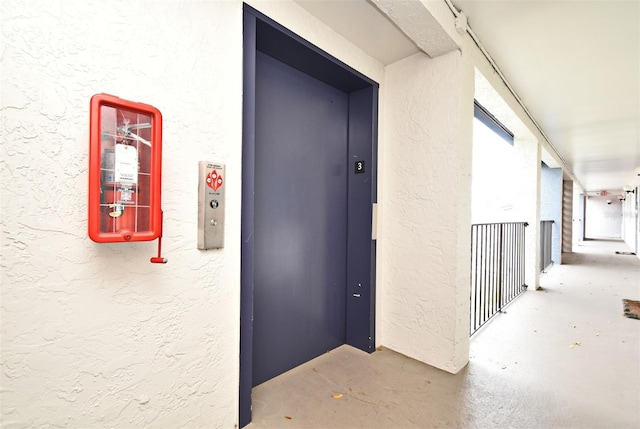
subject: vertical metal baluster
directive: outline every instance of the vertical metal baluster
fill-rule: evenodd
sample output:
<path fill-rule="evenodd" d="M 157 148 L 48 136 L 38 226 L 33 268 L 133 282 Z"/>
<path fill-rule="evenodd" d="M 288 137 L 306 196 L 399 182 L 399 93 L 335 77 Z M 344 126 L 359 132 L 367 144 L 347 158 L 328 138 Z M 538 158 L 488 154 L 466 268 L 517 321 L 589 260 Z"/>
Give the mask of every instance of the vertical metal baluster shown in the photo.
<path fill-rule="evenodd" d="M 472 335 L 490 319 L 499 312 L 525 289 L 525 222 L 510 222 L 504 223 L 472 225 L 471 233 L 470 320 L 470 335 Z"/>

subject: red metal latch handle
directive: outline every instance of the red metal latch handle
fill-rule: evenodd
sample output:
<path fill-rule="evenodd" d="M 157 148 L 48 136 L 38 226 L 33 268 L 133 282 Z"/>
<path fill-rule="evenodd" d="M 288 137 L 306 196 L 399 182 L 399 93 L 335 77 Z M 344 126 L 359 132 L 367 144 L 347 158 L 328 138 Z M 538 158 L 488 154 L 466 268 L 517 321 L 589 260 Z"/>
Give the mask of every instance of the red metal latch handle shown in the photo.
<path fill-rule="evenodd" d="M 160 234 L 158 238 L 158 253 L 157 257 L 151 257 L 150 260 L 151 263 L 160 263 L 165 264 L 169 261 L 165 258 L 161 257 L 161 246 L 163 231 L 163 213 L 161 210 L 161 223 Z"/>

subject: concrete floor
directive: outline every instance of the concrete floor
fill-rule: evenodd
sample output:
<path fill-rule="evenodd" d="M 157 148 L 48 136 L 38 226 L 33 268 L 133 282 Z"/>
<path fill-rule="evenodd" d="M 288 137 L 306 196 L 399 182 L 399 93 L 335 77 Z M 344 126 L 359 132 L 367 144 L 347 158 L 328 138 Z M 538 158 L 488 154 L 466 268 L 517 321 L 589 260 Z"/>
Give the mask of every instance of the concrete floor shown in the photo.
<path fill-rule="evenodd" d="M 615 250 L 628 251 L 624 243 L 612 241 L 584 241 L 576 253 L 563 255 L 564 264 L 555 266 L 541 277 L 542 290 L 526 292 L 472 337 L 469 365 L 456 375 L 449 374 L 384 348 L 370 355 L 344 345 L 253 389 L 253 422 L 247 428 L 523 428 L 640 428 L 640 321 L 623 317 L 621 299 L 626 298 L 640 300 L 640 261 L 636 256 L 616 255 Z"/>

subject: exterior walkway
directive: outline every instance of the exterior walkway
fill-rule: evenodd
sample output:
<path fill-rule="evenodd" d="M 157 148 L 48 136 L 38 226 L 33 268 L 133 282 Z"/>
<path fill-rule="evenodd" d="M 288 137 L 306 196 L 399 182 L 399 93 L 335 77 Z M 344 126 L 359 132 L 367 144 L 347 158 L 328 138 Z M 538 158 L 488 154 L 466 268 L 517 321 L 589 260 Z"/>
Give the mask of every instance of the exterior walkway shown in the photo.
<path fill-rule="evenodd" d="M 640 261 L 636 256 L 618 255 L 614 251 L 629 251 L 624 243 L 616 241 L 585 241 L 579 246 L 578 253 L 563 255 L 565 264 L 553 267 L 541 279 L 542 290 L 526 292 L 473 336 L 470 365 L 454 376 L 386 349 L 370 355 L 347 346 L 343 346 L 255 388 L 253 395 L 254 421 L 248 428 L 524 428 L 621 428 L 640 427 L 640 321 L 623 317 L 621 299 L 626 298 L 640 300 Z"/>

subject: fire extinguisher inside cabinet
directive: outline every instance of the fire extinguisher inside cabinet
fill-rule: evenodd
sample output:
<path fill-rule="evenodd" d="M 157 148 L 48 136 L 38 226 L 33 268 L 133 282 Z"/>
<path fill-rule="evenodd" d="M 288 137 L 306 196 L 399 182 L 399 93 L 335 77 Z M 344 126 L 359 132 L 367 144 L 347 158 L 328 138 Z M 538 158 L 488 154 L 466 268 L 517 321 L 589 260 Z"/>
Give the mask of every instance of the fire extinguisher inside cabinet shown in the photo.
<path fill-rule="evenodd" d="M 96 94 L 91 98 L 90 109 L 89 192 L 89 212 L 88 231 L 91 239 L 100 243 L 148 241 L 160 238 L 162 234 L 161 185 L 162 155 L 162 116 L 159 110 L 150 105 L 126 100 L 107 94 Z M 161 262 L 165 260 L 158 255 L 151 262 Z"/>

